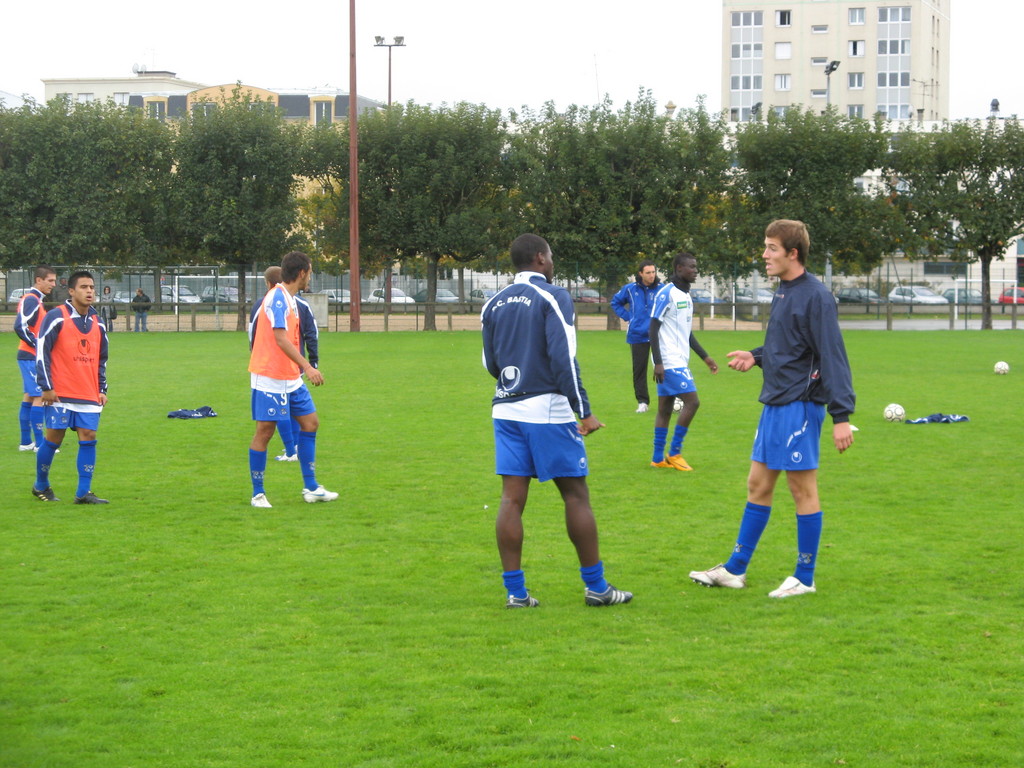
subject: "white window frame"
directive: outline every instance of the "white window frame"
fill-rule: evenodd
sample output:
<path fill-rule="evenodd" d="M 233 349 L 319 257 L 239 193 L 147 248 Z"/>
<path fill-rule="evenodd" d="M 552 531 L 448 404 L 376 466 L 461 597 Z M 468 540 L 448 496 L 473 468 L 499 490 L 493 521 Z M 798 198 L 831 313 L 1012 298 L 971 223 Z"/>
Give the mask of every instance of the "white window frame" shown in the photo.
<path fill-rule="evenodd" d="M 790 74 L 775 74 L 774 79 L 774 84 L 776 92 L 790 91 L 792 86 L 792 79 Z"/>
<path fill-rule="evenodd" d="M 774 50 L 775 52 L 775 60 L 788 60 L 792 59 L 792 42 L 776 42 Z"/>
<path fill-rule="evenodd" d="M 866 46 L 866 42 L 863 40 L 850 40 L 848 47 L 849 56 L 853 58 L 865 57 Z"/>
<path fill-rule="evenodd" d="M 862 7 L 860 8 L 850 8 L 848 14 L 848 22 L 850 26 L 865 25 L 866 9 Z"/>

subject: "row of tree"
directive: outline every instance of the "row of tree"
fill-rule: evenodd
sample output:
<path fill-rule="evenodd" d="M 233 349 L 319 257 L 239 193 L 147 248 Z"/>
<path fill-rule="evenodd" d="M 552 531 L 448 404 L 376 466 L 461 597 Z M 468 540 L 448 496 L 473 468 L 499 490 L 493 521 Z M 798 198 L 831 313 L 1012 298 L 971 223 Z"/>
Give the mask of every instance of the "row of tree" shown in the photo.
<path fill-rule="evenodd" d="M 887 123 L 795 110 L 736 126 L 698 106 L 672 117 L 660 112 L 650 94 L 644 92 L 617 112 L 610 104 L 503 114 L 480 105 L 426 106 L 409 103 L 359 116 L 361 267 L 367 275 L 397 261 L 426 260 L 429 296 L 434 294 L 439 263 L 454 262 L 484 269 L 507 269 L 506 244 L 521 231 L 534 231 L 551 241 L 560 276 L 597 281 L 606 293 L 619 287 L 642 257 L 664 262 L 680 248 L 698 253 L 702 270 L 728 278 L 758 267 L 764 225 L 773 218 L 800 218 L 812 234 L 811 270 L 820 271 L 827 257 L 839 273 L 866 274 L 893 251 L 915 256 L 942 254 L 982 264 L 985 324 L 990 325 L 988 266 L 1024 228 L 1024 137 L 1017 119 L 946 123 L 927 131 L 908 123 L 895 132 Z M 44 263 L 127 265 L 222 264 L 239 269 L 241 291 L 247 266 L 275 262 L 287 249 L 304 248 L 329 272 L 347 269 L 349 133 L 345 128 L 287 124 L 277 112 L 237 91 L 215 108 L 167 124 L 112 104 L 72 104 L 64 100 L 0 112 L 0 268 Z"/>

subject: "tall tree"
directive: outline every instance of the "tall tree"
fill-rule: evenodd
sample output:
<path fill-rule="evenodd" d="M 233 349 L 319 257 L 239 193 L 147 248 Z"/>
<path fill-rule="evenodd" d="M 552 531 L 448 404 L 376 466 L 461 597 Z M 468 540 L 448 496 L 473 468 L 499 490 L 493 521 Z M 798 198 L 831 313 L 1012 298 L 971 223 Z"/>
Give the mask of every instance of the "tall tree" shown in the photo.
<path fill-rule="evenodd" d="M 175 146 L 176 172 L 174 178 L 180 230 L 196 259 L 220 262 L 237 270 L 240 303 L 237 328 L 244 331 L 248 319 L 245 309 L 246 272 L 250 264 L 277 263 L 283 254 L 303 242 L 297 230 L 296 173 L 300 167 L 301 129 L 287 124 L 271 104 L 257 101 L 237 87 L 221 101 L 201 105 L 181 121 Z"/>
<path fill-rule="evenodd" d="M 812 242 L 809 266 L 819 273 L 828 255 L 839 270 L 849 273 L 866 273 L 876 266 L 896 245 L 898 218 L 886 195 L 859 187 L 856 180 L 883 166 L 890 137 L 881 118 L 871 122 L 862 119 L 841 117 L 832 108 L 822 115 L 790 108 L 782 117 L 770 111 L 766 119 L 740 124 L 734 141 L 738 173 L 735 189 L 736 226 L 748 230 L 744 235 L 755 247 L 762 241 L 764 226 L 771 220 L 780 218 L 799 219 L 807 224 Z"/>
<path fill-rule="evenodd" d="M 992 329 L 990 271 L 992 259 L 1002 259 L 1011 240 L 1024 233 L 1024 131 L 1018 119 L 946 123 L 926 134 L 906 126 L 895 139 L 887 164 L 891 194 L 910 225 L 907 253 L 947 253 L 963 262 L 979 262 L 982 278 L 982 329 Z"/>
<path fill-rule="evenodd" d="M 641 91 L 638 99 L 614 113 L 608 100 L 595 107 L 571 106 L 561 114 L 550 104 L 539 114 L 528 111 L 513 117 L 519 128 L 514 135 L 520 189 L 514 200 L 523 227 L 548 238 L 557 254 L 556 267 L 561 278 L 596 279 L 605 295 L 610 295 L 632 271 L 639 257 L 662 258 L 688 241 L 687 230 L 699 221 L 698 212 L 709 199 L 705 178 L 715 178 L 725 168 L 721 134 L 714 138 L 718 126 L 699 111 L 678 122 L 660 112 L 650 93 Z M 616 318 L 609 311 L 608 328 L 618 327 Z"/>
<path fill-rule="evenodd" d="M 501 213 L 506 209 L 510 172 L 504 157 L 508 142 L 501 112 L 466 103 L 436 108 L 409 103 L 360 116 L 359 149 L 361 243 L 369 259 L 378 258 L 388 265 L 395 259 L 425 258 L 427 267 L 427 298 L 423 329 L 434 330 L 438 261 L 443 257 L 467 263 L 493 251 L 496 242 L 506 242 Z M 338 198 L 337 220 L 348 226 L 348 187 Z"/>
<path fill-rule="evenodd" d="M 171 133 L 163 124 L 147 119 L 141 112 L 107 103 L 75 103 L 59 97 L 41 108 L 31 103 L 17 110 L 0 109 L 0 210 L 0 266 L 11 267 L 36 263 L 122 265 L 160 262 L 166 255 L 170 239 L 168 189 L 172 166 Z"/>

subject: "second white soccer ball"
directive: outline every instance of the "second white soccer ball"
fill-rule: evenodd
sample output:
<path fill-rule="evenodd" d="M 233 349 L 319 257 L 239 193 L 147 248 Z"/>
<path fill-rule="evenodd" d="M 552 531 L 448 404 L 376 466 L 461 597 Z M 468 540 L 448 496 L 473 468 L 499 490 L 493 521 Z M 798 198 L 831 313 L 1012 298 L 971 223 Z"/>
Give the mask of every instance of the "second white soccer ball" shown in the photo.
<path fill-rule="evenodd" d="M 900 405 L 896 403 L 891 403 L 885 407 L 883 414 L 886 420 L 892 422 L 899 422 L 904 420 L 905 416 L 905 409 Z"/>
<path fill-rule="evenodd" d="M 680 398 L 675 398 L 673 405 L 673 412 L 679 412 L 682 407 L 682 402 Z"/>
<path fill-rule="evenodd" d="M 1000 361 L 994 364 L 994 373 L 1002 375 L 1008 374 L 1010 368 L 1008 364 L 1004 361 Z"/>

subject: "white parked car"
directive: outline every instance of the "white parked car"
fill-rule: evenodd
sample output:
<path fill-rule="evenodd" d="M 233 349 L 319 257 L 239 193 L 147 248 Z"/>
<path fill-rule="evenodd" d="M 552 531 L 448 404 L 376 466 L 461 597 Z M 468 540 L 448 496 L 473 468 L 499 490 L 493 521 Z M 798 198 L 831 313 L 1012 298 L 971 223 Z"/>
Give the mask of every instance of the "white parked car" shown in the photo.
<path fill-rule="evenodd" d="M 402 290 L 395 288 L 391 288 L 391 304 L 415 304 L 414 299 L 406 294 Z M 366 303 L 385 303 L 385 290 L 382 288 L 372 290 L 365 300 Z"/>
<path fill-rule="evenodd" d="M 172 286 L 166 285 L 161 285 L 161 299 L 162 303 L 197 304 L 201 302 L 200 297 L 194 293 L 190 287 L 182 285 L 178 286 L 177 293 Z"/>
<path fill-rule="evenodd" d="M 943 297 L 936 294 L 926 287 L 913 285 L 893 288 L 889 293 L 888 298 L 891 303 L 926 305 L 948 305 L 949 302 Z"/>

